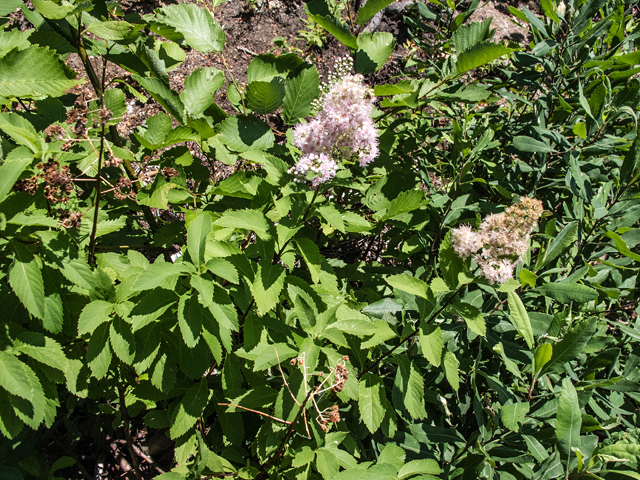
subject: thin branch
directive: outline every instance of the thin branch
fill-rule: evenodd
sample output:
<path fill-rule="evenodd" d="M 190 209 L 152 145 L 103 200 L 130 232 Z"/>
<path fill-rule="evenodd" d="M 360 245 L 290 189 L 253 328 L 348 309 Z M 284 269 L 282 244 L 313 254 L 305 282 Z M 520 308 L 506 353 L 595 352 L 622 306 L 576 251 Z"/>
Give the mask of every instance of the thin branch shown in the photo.
<path fill-rule="evenodd" d="M 134 473 L 137 480 L 143 480 L 141 473 L 140 474 L 138 459 L 133 447 L 133 442 L 130 429 L 130 423 L 128 413 L 125 402 L 125 388 L 122 384 L 118 386 L 120 402 L 120 409 L 122 417 L 125 438 L 128 450 L 131 457 Z"/>

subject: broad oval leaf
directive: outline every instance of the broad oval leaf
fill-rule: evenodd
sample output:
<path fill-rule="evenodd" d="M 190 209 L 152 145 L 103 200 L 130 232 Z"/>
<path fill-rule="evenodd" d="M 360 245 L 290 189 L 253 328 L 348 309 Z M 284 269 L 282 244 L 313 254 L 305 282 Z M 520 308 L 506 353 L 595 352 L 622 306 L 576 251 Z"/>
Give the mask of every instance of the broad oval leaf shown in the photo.
<path fill-rule="evenodd" d="M 263 115 L 277 110 L 282 104 L 285 94 L 285 81 L 280 77 L 274 77 L 268 82 L 260 81 L 252 82 L 247 86 L 245 94 L 248 107 L 256 113 Z"/>

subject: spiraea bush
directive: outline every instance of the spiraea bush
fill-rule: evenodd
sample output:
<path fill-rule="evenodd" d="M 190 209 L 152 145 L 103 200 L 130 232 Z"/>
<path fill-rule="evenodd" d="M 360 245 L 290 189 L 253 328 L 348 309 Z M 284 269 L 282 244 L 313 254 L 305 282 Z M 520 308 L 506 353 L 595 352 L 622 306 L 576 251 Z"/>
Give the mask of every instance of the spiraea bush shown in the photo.
<path fill-rule="evenodd" d="M 128 478 L 192 479 L 232 477 L 250 479 L 515 479 L 640 478 L 640 324 L 638 320 L 640 245 L 639 27 L 636 2 L 616 0 L 541 1 L 542 17 L 526 9 L 511 11 L 531 35 L 528 47 L 494 41 L 491 19 L 470 23 L 477 0 L 458 11 L 454 2 L 417 3 L 404 12 L 414 53 L 387 84 L 370 84 L 367 75 L 384 67 L 394 50 L 393 36 L 358 32 L 389 0 L 370 0 L 346 23 L 319 0 L 306 4 L 311 19 L 349 48 L 351 61 L 340 60 L 339 73 L 322 89 L 316 67 L 291 53 L 257 55 L 248 68 L 245 88 L 227 73 L 208 66 L 193 71 L 176 92 L 166 71 L 183 60 L 185 48 L 220 53 L 226 38 L 212 11 L 187 2 L 164 6 L 147 15 L 125 15 L 117 1 L 4 0 L 0 5 L 0 251 L 1 330 L 0 335 L 0 471 L 3 478 L 98 478 L 115 448 Z M 126 138 L 117 129 L 130 97 L 155 99 L 164 109 Z M 80 56 L 96 99 L 66 93 L 81 81 L 64 61 L 71 52 Z M 224 86 L 238 114 L 228 115 L 213 100 Z M 131 73 L 106 84 L 103 71 L 109 61 Z M 21 31 L 6 17 L 19 8 L 30 27 Z M 270 127 L 266 114 L 278 116 L 289 131 Z M 147 449 L 151 438 L 161 438 L 163 449 Z M 224 179 L 217 170 L 224 164 L 235 167 Z"/>

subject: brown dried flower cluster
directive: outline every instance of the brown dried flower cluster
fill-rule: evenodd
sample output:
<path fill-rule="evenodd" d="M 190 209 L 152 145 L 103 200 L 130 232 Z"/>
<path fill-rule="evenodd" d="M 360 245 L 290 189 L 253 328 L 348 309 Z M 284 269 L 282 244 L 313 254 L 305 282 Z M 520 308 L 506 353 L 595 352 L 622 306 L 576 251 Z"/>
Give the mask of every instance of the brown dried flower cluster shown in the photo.
<path fill-rule="evenodd" d="M 114 191 L 114 195 L 116 199 L 121 200 L 130 199 L 134 200 L 136 197 L 136 192 L 132 187 L 132 183 L 129 179 L 124 176 L 121 176 L 116 184 Z"/>
<path fill-rule="evenodd" d="M 105 156 L 104 165 L 106 167 L 118 167 L 122 162 L 122 160 L 114 156 L 109 152 L 106 152 Z"/>
<path fill-rule="evenodd" d="M 457 254 L 462 258 L 472 257 L 481 269 L 483 274 L 491 284 L 504 282 L 513 277 L 514 269 L 528 249 L 530 235 L 535 227 L 543 211 L 542 202 L 534 198 L 523 197 L 515 205 L 508 207 L 504 213 L 490 215 L 483 220 L 477 232 L 473 230 L 466 224 L 452 230 L 452 245 Z"/>
<path fill-rule="evenodd" d="M 326 410 L 322 412 L 318 419 L 318 422 L 322 430 L 325 431 L 327 430 L 327 423 L 337 423 L 341 420 L 338 406 L 334 405 L 327 414 L 326 418 L 325 415 Z"/>
<path fill-rule="evenodd" d="M 80 212 L 71 212 L 60 209 L 59 208 L 58 213 L 60 220 L 61 225 L 65 228 L 69 229 L 70 228 L 79 228 L 81 224 L 81 220 L 82 216 Z"/>
<path fill-rule="evenodd" d="M 332 388 L 333 392 L 336 393 L 340 392 L 345 389 L 345 384 L 348 378 L 348 372 L 346 366 L 342 365 L 338 363 L 335 370 L 335 382 Z"/>
<path fill-rule="evenodd" d="M 160 172 L 165 178 L 168 181 L 172 178 L 179 176 L 179 172 L 176 169 L 168 167 L 164 167 Z"/>
<path fill-rule="evenodd" d="M 86 136 L 86 126 L 87 120 L 86 116 L 87 110 L 87 104 L 83 96 L 79 96 L 74 103 L 74 107 L 67 112 L 67 117 L 66 124 L 76 124 L 70 128 L 76 135 L 78 139 Z"/>
<path fill-rule="evenodd" d="M 99 110 L 99 116 L 101 120 L 101 123 L 104 124 L 112 118 L 112 113 L 108 108 L 104 107 Z"/>
<path fill-rule="evenodd" d="M 68 195 L 74 190 L 73 179 L 67 166 L 60 168 L 59 162 L 51 160 L 44 164 L 40 163 L 37 166 L 42 172 L 37 176 L 43 180 L 45 184 L 44 190 L 45 196 L 51 203 L 66 203 L 68 200 Z"/>
<path fill-rule="evenodd" d="M 46 136 L 45 140 L 47 143 L 51 142 L 53 136 L 58 140 L 62 140 L 64 138 L 65 130 L 59 125 L 49 125 L 44 131 Z"/>
<path fill-rule="evenodd" d="M 32 176 L 26 179 L 16 181 L 13 187 L 13 191 L 20 192 L 25 192 L 33 196 L 37 192 L 38 185 L 37 176 Z"/>

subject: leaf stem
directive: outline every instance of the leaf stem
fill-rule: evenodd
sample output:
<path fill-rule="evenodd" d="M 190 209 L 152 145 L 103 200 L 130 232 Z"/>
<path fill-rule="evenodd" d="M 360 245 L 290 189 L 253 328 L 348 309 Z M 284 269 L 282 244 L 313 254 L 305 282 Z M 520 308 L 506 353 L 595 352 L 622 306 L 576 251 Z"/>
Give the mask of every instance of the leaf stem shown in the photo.
<path fill-rule="evenodd" d="M 125 388 L 122 384 L 118 386 L 120 402 L 120 409 L 122 416 L 123 425 L 126 443 L 130 455 L 135 476 L 137 480 L 143 480 L 142 476 L 139 469 L 139 465 L 137 456 L 133 448 L 133 442 L 130 429 L 130 421 L 125 402 Z"/>

